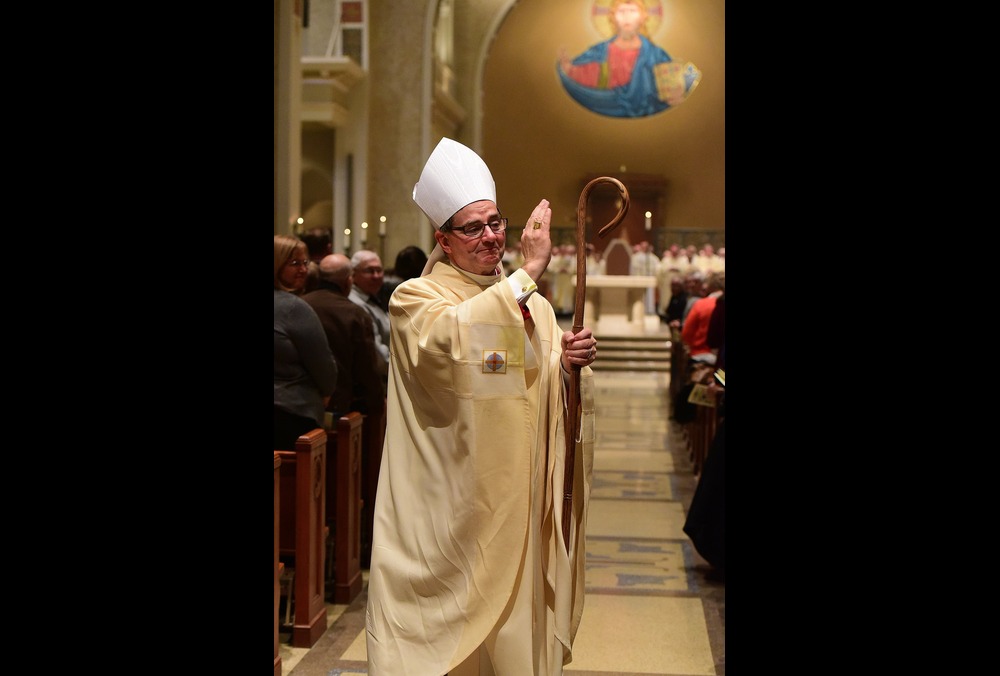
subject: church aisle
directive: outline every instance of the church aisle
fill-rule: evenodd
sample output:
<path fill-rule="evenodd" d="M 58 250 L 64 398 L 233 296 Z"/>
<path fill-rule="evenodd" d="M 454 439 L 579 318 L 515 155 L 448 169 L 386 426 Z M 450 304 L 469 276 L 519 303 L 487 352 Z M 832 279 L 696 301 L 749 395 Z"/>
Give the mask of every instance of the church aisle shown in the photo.
<path fill-rule="evenodd" d="M 575 676 L 725 676 L 725 581 L 696 552 L 681 528 L 696 484 L 681 427 L 668 420 L 669 374 L 662 372 L 595 371 L 597 419 L 594 470 L 587 540 L 587 590 L 582 622 L 575 643 L 574 660 L 564 671 Z M 328 630 L 310 650 L 291 647 L 288 634 L 282 634 L 281 654 L 284 676 L 314 676 L 367 674 L 364 626 L 367 580 L 365 571 L 365 589 L 349 606 L 328 604 Z"/>

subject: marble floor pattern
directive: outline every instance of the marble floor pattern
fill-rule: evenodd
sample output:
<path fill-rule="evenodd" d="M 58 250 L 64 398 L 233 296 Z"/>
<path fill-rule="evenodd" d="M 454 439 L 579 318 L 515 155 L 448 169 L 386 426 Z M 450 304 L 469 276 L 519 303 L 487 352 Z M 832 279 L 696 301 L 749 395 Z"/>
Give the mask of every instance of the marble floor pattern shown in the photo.
<path fill-rule="evenodd" d="M 725 676 L 725 580 L 695 550 L 682 529 L 696 482 L 681 427 L 668 419 L 668 372 L 595 371 L 597 413 L 594 475 L 587 539 L 587 582 L 583 619 L 575 642 L 573 662 L 564 671 L 575 676 Z M 348 676 L 367 673 L 364 628 L 367 576 L 364 570 L 365 588 L 350 605 L 328 604 L 328 629 L 311 649 L 290 646 L 290 634 L 280 634 L 283 676 Z"/>

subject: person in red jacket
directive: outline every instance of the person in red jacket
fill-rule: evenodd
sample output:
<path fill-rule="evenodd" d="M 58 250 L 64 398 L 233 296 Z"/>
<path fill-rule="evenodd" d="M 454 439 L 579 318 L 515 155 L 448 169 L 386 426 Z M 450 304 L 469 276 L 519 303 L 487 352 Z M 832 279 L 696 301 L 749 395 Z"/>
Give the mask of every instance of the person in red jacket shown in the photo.
<path fill-rule="evenodd" d="M 692 360 L 711 364 L 715 364 L 717 351 L 710 346 L 708 340 L 709 324 L 716 305 L 716 299 L 725 292 L 725 273 L 710 274 L 706 282 L 707 295 L 694 303 L 683 325 L 681 335 L 682 340 L 687 349 Z"/>
<path fill-rule="evenodd" d="M 716 303 L 710 321 L 706 339 L 710 347 L 717 351 L 716 368 L 725 370 L 725 291 L 716 299 Z"/>

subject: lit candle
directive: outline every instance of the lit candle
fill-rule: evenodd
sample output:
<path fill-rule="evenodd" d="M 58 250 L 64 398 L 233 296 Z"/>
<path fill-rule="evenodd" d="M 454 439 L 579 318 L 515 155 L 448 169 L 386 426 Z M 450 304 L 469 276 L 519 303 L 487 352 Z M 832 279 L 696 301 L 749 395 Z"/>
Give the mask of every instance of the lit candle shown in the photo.
<path fill-rule="evenodd" d="M 344 248 L 350 248 L 351 242 L 351 230 L 348 228 L 344 230 L 345 237 L 344 244 Z"/>
<path fill-rule="evenodd" d="M 366 242 L 367 238 L 367 234 L 368 223 L 364 221 L 361 225 L 360 241 L 362 246 L 364 246 Z"/>
<path fill-rule="evenodd" d="M 651 219 L 651 215 L 652 215 L 650 211 L 645 211 L 645 228 L 647 231 L 651 230 L 652 224 Z"/>
<path fill-rule="evenodd" d="M 379 233 L 380 236 L 386 236 L 386 216 L 380 216 Z"/>

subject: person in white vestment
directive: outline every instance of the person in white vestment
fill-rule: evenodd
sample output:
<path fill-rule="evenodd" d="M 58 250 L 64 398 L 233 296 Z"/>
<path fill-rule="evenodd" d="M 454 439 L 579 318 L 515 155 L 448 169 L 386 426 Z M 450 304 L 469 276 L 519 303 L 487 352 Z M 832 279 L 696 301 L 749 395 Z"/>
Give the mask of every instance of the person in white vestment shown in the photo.
<path fill-rule="evenodd" d="M 530 213 L 520 240 L 523 264 L 508 276 L 502 267 L 507 221 L 498 206 L 494 181 L 482 158 L 465 146 L 445 137 L 434 150 L 413 189 L 413 199 L 434 224 L 436 245 L 421 276 L 402 282 L 390 298 L 390 356 L 386 431 L 374 511 L 374 528 L 366 613 L 367 672 L 372 676 L 558 676 L 571 661 L 573 644 L 583 613 L 586 523 L 593 469 L 594 413 L 592 365 L 598 343 L 589 327 L 574 333 L 560 329 L 552 306 L 536 289 L 552 258 L 551 209 L 543 198 Z M 571 369 L 580 369 L 579 424 L 566 444 Z M 562 531 L 567 446 L 574 457 L 570 528 Z"/>
<path fill-rule="evenodd" d="M 634 246 L 630 261 L 629 274 L 640 276 L 656 276 L 659 260 L 651 249 L 651 245 L 648 241 L 644 240 Z M 654 287 L 647 287 L 644 296 L 644 307 L 646 314 L 651 315 L 656 313 L 656 291 Z"/>
<path fill-rule="evenodd" d="M 673 243 L 665 250 L 657 267 L 657 275 L 659 294 L 657 304 L 657 312 L 662 318 L 666 313 L 666 309 L 670 303 L 672 292 L 672 282 L 676 279 L 683 279 L 690 268 L 690 263 L 677 243 Z"/>

